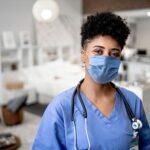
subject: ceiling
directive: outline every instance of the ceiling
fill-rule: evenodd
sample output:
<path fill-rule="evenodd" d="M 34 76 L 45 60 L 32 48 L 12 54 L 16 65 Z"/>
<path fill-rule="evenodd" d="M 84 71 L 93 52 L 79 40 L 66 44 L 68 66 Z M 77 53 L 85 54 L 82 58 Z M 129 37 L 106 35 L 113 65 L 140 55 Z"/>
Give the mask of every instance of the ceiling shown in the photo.
<path fill-rule="evenodd" d="M 85 15 L 99 11 L 99 12 L 104 11 L 130 11 L 135 10 L 135 12 L 130 13 L 134 16 L 139 15 L 137 14 L 141 15 L 139 16 L 144 15 L 144 11 L 138 12 L 138 14 L 136 10 L 145 9 L 149 9 L 150 7 L 150 0 L 83 0 L 83 12 Z"/>
<path fill-rule="evenodd" d="M 120 11 L 116 11 L 115 13 L 123 17 L 132 18 L 137 18 L 150 17 L 150 8 L 148 9 L 140 9 L 134 10 Z"/>

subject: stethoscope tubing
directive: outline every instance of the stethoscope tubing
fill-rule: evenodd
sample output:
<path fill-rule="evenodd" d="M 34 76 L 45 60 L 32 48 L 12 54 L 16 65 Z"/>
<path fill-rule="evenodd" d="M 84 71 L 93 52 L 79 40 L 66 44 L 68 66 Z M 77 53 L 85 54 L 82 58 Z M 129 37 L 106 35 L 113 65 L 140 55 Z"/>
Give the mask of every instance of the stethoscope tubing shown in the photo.
<path fill-rule="evenodd" d="M 80 87 L 82 83 L 84 80 L 85 79 L 82 79 L 75 88 L 75 90 L 73 92 L 72 97 L 71 112 L 71 120 L 74 121 L 74 113 L 75 97 L 76 93 L 77 95 L 83 110 L 83 114 L 82 114 L 84 118 L 87 118 L 87 111 L 81 96 L 80 91 Z M 141 124 L 142 124 L 140 120 L 137 119 L 130 106 L 125 96 L 122 92 L 114 83 L 110 82 L 110 83 L 113 87 L 114 88 L 115 88 L 118 93 L 119 93 L 123 100 L 125 107 L 126 111 L 131 122 L 131 123 L 135 123 L 137 120 L 139 123 L 139 120 Z M 137 130 L 139 129 L 134 129 Z"/>

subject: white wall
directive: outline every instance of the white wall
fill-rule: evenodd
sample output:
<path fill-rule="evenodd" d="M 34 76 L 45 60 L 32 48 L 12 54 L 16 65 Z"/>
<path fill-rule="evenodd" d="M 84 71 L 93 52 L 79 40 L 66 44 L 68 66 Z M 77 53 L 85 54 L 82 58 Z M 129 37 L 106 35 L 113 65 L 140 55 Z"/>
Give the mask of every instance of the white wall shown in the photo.
<path fill-rule="evenodd" d="M 23 30 L 27 30 L 31 32 L 32 35 L 33 33 L 33 21 L 31 11 L 32 13 L 32 7 L 34 3 L 37 0 L 1 0 L 0 3 L 0 21 L 1 19 L 0 26 L 0 35 L 2 31 L 7 30 L 13 31 L 16 34 L 18 34 L 18 32 Z"/>
<path fill-rule="evenodd" d="M 2 79 L 1 66 L 1 60 L 0 63 L 0 105 L 2 101 Z M 1 55 L 0 56 L 0 61 L 1 59 Z M 1 51 L 0 53 L 1 54 Z"/>
<path fill-rule="evenodd" d="M 0 42 L 1 40 L 1 33 L 4 31 L 9 30 L 14 32 L 16 36 L 17 34 L 18 36 L 19 31 L 26 30 L 30 32 L 33 37 L 33 21 L 31 13 L 33 3 L 37 0 L 0 0 Z M 0 59 L 0 105 L 3 101 L 2 94 L 2 86 L 1 69 L 1 58 Z M 1 55 L 0 56 L 1 57 Z"/>
<path fill-rule="evenodd" d="M 62 14 L 66 14 L 72 16 L 70 17 L 74 18 L 75 22 L 78 26 L 79 27 L 81 26 L 82 16 L 82 0 L 57 0 L 60 7 L 60 11 Z"/>
<path fill-rule="evenodd" d="M 78 50 L 80 47 L 80 30 L 82 22 L 82 0 L 57 0 L 59 5 L 60 5 L 60 11 L 62 14 L 66 14 L 70 16 L 71 16 L 75 23 L 76 28 L 78 37 L 77 38 L 76 45 L 77 43 L 77 53 L 79 52 Z"/>
<path fill-rule="evenodd" d="M 0 0 L 0 42 L 1 40 L 1 33 L 4 31 L 9 30 L 14 32 L 17 36 L 19 32 L 25 30 L 30 31 L 31 34 L 33 38 L 33 41 L 37 41 L 34 39 L 35 35 L 35 24 L 34 20 L 32 16 L 32 10 L 33 4 L 37 1 L 35 0 Z M 82 19 L 82 0 L 56 0 L 58 3 L 60 8 L 60 12 L 63 14 L 65 14 L 70 15 L 73 19 L 75 23 L 76 28 L 78 33 L 77 32 L 78 37 L 76 43 L 77 41 L 76 48 L 77 52 L 75 53 L 80 54 L 80 30 Z M 2 93 L 1 90 L 1 70 L 0 73 L 0 94 Z M 1 101 L 1 96 L 0 98 L 0 103 Z"/>
<path fill-rule="evenodd" d="M 57 0 L 60 10 L 60 16 L 54 21 L 50 23 L 44 23 L 36 22 L 37 38 L 38 44 L 44 49 L 51 49 L 51 47 L 56 47 L 56 49 L 63 49 L 64 46 L 70 46 L 73 52 L 73 56 L 74 58 L 78 58 L 80 59 L 79 55 L 80 53 L 80 31 L 82 20 L 82 1 L 80 0 Z"/>
<path fill-rule="evenodd" d="M 150 18 L 139 18 L 141 19 L 137 19 L 136 35 L 136 45 L 135 43 L 136 48 L 145 48 L 149 51 L 148 52 L 150 56 Z"/>
<path fill-rule="evenodd" d="M 27 30 L 31 32 L 32 37 L 34 38 L 35 35 L 35 24 L 34 20 L 32 16 L 32 10 L 33 4 L 37 1 L 35 0 L 0 0 L 0 21 L 1 19 L 0 26 L 0 38 L 1 36 L 2 31 L 9 30 L 13 31 L 17 36 L 18 34 L 18 32 L 23 30 Z M 80 30 L 80 28 L 82 20 L 82 0 L 56 0 L 58 3 L 60 8 L 60 12 L 63 14 L 65 14 L 69 15 L 74 19 L 75 25 L 77 28 L 78 34 L 78 38 L 81 36 L 79 36 Z M 80 43 L 80 39 L 79 38 L 78 40 L 77 43 Z M 79 44 L 76 45 L 78 45 L 77 47 L 79 48 Z M 34 39 L 33 39 L 33 41 L 37 41 Z"/>

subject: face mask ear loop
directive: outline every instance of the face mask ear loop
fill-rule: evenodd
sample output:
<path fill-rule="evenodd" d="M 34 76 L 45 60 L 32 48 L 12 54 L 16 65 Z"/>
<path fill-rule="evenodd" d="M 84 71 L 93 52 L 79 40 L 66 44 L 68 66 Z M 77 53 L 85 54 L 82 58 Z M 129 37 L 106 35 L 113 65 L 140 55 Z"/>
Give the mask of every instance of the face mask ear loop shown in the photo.
<path fill-rule="evenodd" d="M 86 136 L 87 138 L 88 143 L 89 147 L 88 145 L 88 150 L 90 150 L 90 144 L 91 146 L 88 133 L 87 124 L 87 118 L 84 119 L 85 125 Z"/>
<path fill-rule="evenodd" d="M 74 133 L 74 150 L 77 150 L 76 146 L 77 142 L 77 138 L 76 134 L 77 132 L 76 131 L 76 127 L 75 120 L 73 120 L 72 123 L 73 123 Z"/>

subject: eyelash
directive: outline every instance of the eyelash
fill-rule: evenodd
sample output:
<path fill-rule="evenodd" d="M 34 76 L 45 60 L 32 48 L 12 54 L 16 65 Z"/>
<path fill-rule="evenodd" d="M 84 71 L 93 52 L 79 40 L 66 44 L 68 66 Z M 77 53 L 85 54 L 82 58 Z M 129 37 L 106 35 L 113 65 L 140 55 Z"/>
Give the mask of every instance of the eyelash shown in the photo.
<path fill-rule="evenodd" d="M 120 53 L 116 52 L 118 53 L 112 52 L 110 52 L 111 56 L 118 57 L 120 57 Z M 104 51 L 100 50 L 96 50 L 94 51 L 96 54 L 97 56 L 97 54 L 102 55 L 102 52 Z M 101 54 L 98 53 L 101 52 Z"/>
<path fill-rule="evenodd" d="M 95 50 L 94 52 L 98 54 L 100 53 L 98 52 L 102 52 L 102 50 Z"/>

